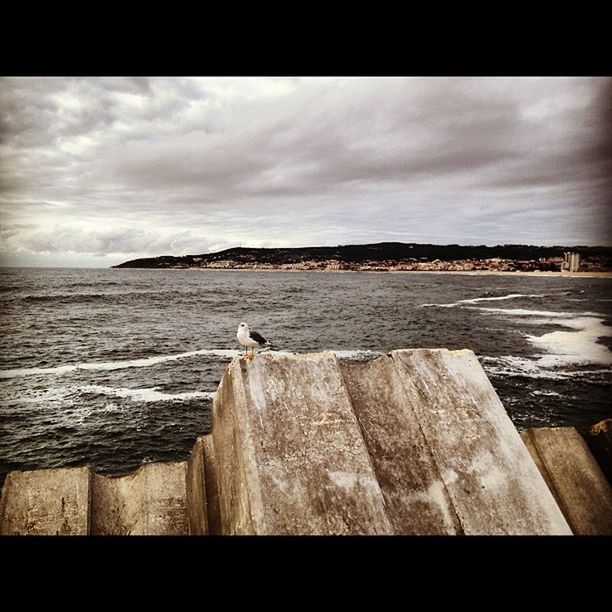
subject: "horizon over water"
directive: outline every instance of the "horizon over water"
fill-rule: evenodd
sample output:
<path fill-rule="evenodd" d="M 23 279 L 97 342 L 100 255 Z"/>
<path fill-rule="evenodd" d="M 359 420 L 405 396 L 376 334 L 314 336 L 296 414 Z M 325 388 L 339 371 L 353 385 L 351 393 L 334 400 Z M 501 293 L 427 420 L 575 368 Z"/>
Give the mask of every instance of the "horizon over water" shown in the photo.
<path fill-rule="evenodd" d="M 420 272 L 415 274 L 254 271 L 113 269 L 103 268 L 0 268 L 0 348 L 0 484 L 8 470 L 87 465 L 104 474 L 126 474 L 144 462 L 186 459 L 197 436 L 210 432 L 210 403 L 228 360 L 241 352 L 235 337 L 238 322 L 247 321 L 273 343 L 273 350 L 291 352 L 336 351 L 340 359 L 369 359 L 399 348 L 473 349 L 517 428 L 573 424 L 581 430 L 612 414 L 609 403 L 612 367 L 612 285 L 609 279 L 550 276 L 467 276 Z"/>

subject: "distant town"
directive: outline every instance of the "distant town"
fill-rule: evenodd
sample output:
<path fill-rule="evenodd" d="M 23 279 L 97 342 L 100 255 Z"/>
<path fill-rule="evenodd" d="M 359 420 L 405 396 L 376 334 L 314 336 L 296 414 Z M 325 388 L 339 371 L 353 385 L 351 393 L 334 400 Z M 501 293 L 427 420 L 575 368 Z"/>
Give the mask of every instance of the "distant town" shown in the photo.
<path fill-rule="evenodd" d="M 385 271 L 460 272 L 483 271 L 506 272 L 605 272 L 612 271 L 612 247 L 544 247 L 524 245 L 476 246 L 444 245 L 427 245 L 396 243 L 379 243 L 370 245 L 351 245 L 334 247 L 280 248 L 236 248 L 209 254 L 145 258 L 129 261 L 113 267 L 122 268 L 207 269 L 336 271 Z"/>

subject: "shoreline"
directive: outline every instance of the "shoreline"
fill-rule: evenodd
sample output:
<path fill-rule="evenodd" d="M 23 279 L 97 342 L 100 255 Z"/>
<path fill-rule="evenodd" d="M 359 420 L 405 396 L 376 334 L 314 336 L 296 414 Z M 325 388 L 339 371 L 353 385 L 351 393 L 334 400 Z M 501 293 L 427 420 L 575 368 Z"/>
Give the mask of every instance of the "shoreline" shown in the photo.
<path fill-rule="evenodd" d="M 267 272 L 276 273 L 280 272 L 295 273 L 308 272 L 354 274 L 358 273 L 377 274 L 431 274 L 454 275 L 473 275 L 478 276 L 485 275 L 508 276 L 554 277 L 563 278 L 601 278 L 612 279 L 612 271 L 606 272 L 600 271 L 586 272 L 528 271 L 512 271 L 478 270 L 467 271 L 457 270 L 450 271 L 446 270 L 334 270 L 316 269 L 310 270 L 267 268 L 197 268 L 120 268 L 118 269 L 175 270 L 207 271 L 220 272 Z"/>

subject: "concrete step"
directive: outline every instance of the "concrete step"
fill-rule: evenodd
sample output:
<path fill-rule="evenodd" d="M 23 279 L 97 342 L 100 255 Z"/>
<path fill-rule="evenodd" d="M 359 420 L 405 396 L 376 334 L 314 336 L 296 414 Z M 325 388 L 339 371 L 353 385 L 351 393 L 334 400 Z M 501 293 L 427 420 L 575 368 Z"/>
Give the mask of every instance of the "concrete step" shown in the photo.
<path fill-rule="evenodd" d="M 5 481 L 0 502 L 0 535 L 182 535 L 207 533 L 206 504 L 203 495 L 204 483 L 202 445 L 197 443 L 189 462 L 159 463 L 146 464 L 130 475 L 113 478 L 96 474 L 88 468 L 67 468 L 10 473 Z"/>
<path fill-rule="evenodd" d="M 558 428 L 536 428 L 521 433 L 523 440 L 574 533 L 578 535 L 612 535 L 612 490 L 608 481 L 582 437 L 574 427 L 560 427 Z"/>
<path fill-rule="evenodd" d="M 341 365 L 332 352 L 294 356 L 263 354 L 250 361 L 237 358 L 227 367 L 213 403 L 213 446 L 216 459 L 210 476 L 218 493 L 218 533 L 293 534 L 429 534 L 452 533 L 479 534 L 572 534 L 569 526 L 472 351 L 457 351 L 416 349 L 399 351 L 365 364 Z"/>
<path fill-rule="evenodd" d="M 0 500 L 0 535 L 85 535 L 89 533 L 90 523 L 91 471 L 87 468 L 63 468 L 21 472 L 15 471 L 8 474 L 4 483 Z"/>
<path fill-rule="evenodd" d="M 472 351 L 449 351 L 445 349 L 400 350 L 369 363 L 341 366 L 348 388 L 396 533 L 411 534 L 507 534 L 568 533 L 567 525 L 482 368 Z"/>
<path fill-rule="evenodd" d="M 236 357 L 227 368 L 213 400 L 213 443 L 215 456 L 214 475 L 219 503 L 219 534 L 390 534 L 393 530 L 385 509 L 379 485 L 345 386 L 338 362 L 333 352 L 292 356 L 263 354 L 250 361 Z"/>
<path fill-rule="evenodd" d="M 129 475 L 117 478 L 109 478 L 94 473 L 92 482 L 90 534 L 95 535 L 181 535 L 190 533 L 186 500 L 187 490 L 187 462 L 176 462 L 174 463 L 152 463 L 143 465 L 135 472 Z"/>

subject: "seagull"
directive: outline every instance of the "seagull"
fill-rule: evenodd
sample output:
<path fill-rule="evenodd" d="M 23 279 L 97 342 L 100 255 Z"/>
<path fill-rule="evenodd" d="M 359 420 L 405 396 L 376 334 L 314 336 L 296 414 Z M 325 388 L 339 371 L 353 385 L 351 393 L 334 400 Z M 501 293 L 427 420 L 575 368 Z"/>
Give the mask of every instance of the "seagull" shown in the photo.
<path fill-rule="evenodd" d="M 238 327 L 237 338 L 240 344 L 246 347 L 245 350 L 245 359 L 252 359 L 254 356 L 253 348 L 258 346 L 260 347 L 271 344 L 267 340 L 256 331 L 250 329 L 249 325 L 243 321 Z M 248 350 L 249 346 L 252 350 L 249 358 Z"/>

